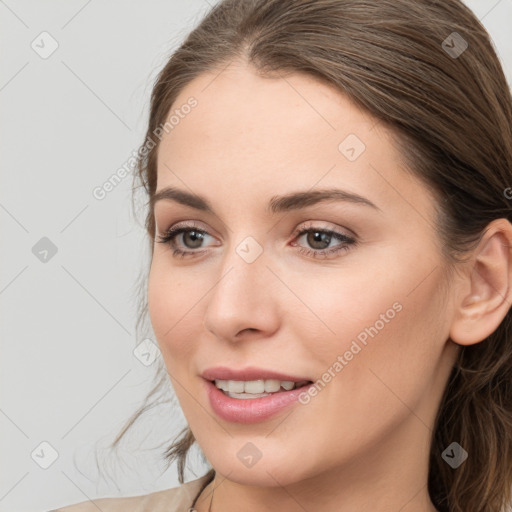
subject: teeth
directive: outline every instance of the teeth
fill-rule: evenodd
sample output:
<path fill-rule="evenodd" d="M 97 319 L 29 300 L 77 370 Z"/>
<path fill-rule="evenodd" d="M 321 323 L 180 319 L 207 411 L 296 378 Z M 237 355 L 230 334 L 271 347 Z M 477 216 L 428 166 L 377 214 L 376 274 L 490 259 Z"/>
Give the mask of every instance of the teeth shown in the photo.
<path fill-rule="evenodd" d="M 256 394 L 244 393 L 234 393 L 226 392 L 227 395 L 232 398 L 245 399 L 250 399 L 262 397 L 267 396 L 270 394 L 268 393 L 260 393 Z"/>
<path fill-rule="evenodd" d="M 256 394 L 260 394 L 264 392 L 265 392 L 265 381 L 263 380 L 255 380 L 253 381 L 246 381 L 244 384 L 244 391 L 245 393 Z"/>
<path fill-rule="evenodd" d="M 216 387 L 226 392 L 230 396 L 242 394 L 249 394 L 253 397 L 262 396 L 267 396 L 268 393 L 272 393 L 280 391 L 281 387 L 287 391 L 291 390 L 301 385 L 307 381 L 296 383 L 292 381 L 280 381 L 276 379 L 245 381 L 223 380 L 217 379 L 215 382 Z M 251 398 L 246 396 L 236 396 L 236 398 Z"/>
<path fill-rule="evenodd" d="M 264 391 L 268 393 L 269 392 L 276 392 L 280 390 L 281 385 L 281 381 L 273 379 L 269 379 L 264 381 Z"/>
<path fill-rule="evenodd" d="M 294 388 L 295 384 L 293 381 L 283 381 L 282 380 L 281 385 L 285 390 L 290 390 Z"/>
<path fill-rule="evenodd" d="M 233 381 L 229 380 L 231 381 L 221 381 L 225 383 L 226 383 L 226 387 L 222 388 L 223 389 L 232 393 L 243 393 L 244 391 L 244 383 L 241 381 Z"/>

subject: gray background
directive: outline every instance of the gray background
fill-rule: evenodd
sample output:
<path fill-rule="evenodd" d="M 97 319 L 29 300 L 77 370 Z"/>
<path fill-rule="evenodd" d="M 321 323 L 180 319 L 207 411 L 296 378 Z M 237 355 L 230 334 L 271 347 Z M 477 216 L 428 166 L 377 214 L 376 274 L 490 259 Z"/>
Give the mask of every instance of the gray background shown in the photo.
<path fill-rule="evenodd" d="M 76 0 L 56 1 L 0 0 L 0 35 L 3 52 L 0 67 L 2 185 L 0 189 L 0 220 L 2 228 L 0 294 L 1 307 L 0 512 L 43 511 L 101 496 L 137 495 L 178 485 L 175 465 L 165 472 L 156 447 L 159 441 L 171 439 L 185 423 L 182 413 L 174 403 L 153 410 L 139 427 L 142 431 L 119 449 L 119 463 L 113 455 L 99 462 L 107 476 L 98 473 L 94 453 L 107 457 L 106 447 L 147 393 L 157 366 L 163 364 L 158 353 L 133 353 L 138 338 L 135 331 L 137 279 L 141 270 L 149 264 L 141 215 L 131 212 L 131 174 L 99 201 L 92 193 L 125 164 L 143 139 L 150 91 L 155 76 L 171 52 L 208 9 L 206 0 L 167 1 Z M 490 32 L 512 85 L 512 0 L 468 0 L 468 4 Z M 187 479 L 196 478 L 205 470 L 195 451 Z M 54 39 L 59 45 L 53 54 L 43 59 Z M 59 456 L 46 470 L 42 466 L 51 462 L 53 449 Z M 45 236 L 58 251 L 53 253 Z"/>

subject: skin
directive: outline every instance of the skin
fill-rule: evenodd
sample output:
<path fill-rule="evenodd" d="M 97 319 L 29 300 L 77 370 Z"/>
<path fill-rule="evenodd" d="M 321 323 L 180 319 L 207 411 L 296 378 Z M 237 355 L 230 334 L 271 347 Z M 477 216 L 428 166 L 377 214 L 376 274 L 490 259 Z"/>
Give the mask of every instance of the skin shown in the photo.
<path fill-rule="evenodd" d="M 167 199 L 155 203 L 156 237 L 171 227 L 192 220 L 208 233 L 198 247 L 185 233 L 174 240 L 179 249 L 206 252 L 179 259 L 168 245 L 155 242 L 148 286 L 148 303 L 151 322 L 178 399 L 197 442 L 217 473 L 212 511 L 270 511 L 365 511 L 435 512 L 427 491 L 428 461 L 433 424 L 446 383 L 460 346 L 480 342 L 497 328 L 510 307 L 512 225 L 503 219 L 493 222 L 470 260 L 449 277 L 434 226 L 435 200 L 424 185 L 405 170 L 388 130 L 332 87 L 302 73 L 263 79 L 245 62 L 232 62 L 225 70 L 199 76 L 184 89 L 174 103 L 173 110 L 194 96 L 199 104 L 163 137 L 159 151 L 157 191 L 172 186 L 207 197 L 216 213 L 212 215 Z M 263 422 L 244 424 L 223 421 L 211 409 L 200 373 L 207 368 L 219 365 L 237 367 L 258 366 L 317 380 L 350 348 L 352 341 L 397 302 L 403 307 L 307 405 L 297 404 Z M 381 210 L 347 202 L 326 202 L 285 213 L 267 213 L 266 203 L 277 194 L 337 187 L 366 197 Z M 300 247 L 319 252 L 323 246 L 307 235 L 296 236 L 301 227 L 323 228 L 356 237 L 357 243 L 330 257 L 315 257 L 299 252 Z M 337 147 L 350 134 L 356 134 L 367 148 L 355 161 L 349 161 Z M 258 241 L 263 253 L 249 265 L 235 250 L 248 235 Z M 261 459 L 248 469 L 236 454 L 249 441 L 261 451 Z M 198 512 L 208 511 L 213 486 L 207 486 L 196 505 Z M 344 244 L 332 236 L 328 249 Z"/>

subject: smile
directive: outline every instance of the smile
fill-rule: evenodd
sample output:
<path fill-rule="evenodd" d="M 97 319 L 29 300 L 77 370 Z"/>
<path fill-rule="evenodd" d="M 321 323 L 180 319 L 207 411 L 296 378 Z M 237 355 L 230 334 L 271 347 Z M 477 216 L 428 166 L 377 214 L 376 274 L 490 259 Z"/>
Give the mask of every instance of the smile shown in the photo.
<path fill-rule="evenodd" d="M 264 379 L 246 381 L 240 380 L 227 380 L 215 379 L 214 383 L 216 387 L 224 392 L 228 396 L 232 398 L 243 399 L 252 399 L 267 396 L 271 394 L 299 388 L 310 382 L 306 380 L 298 382 L 289 381 L 285 380 L 281 381 L 276 379 Z"/>
<path fill-rule="evenodd" d="M 220 418 L 228 422 L 246 424 L 264 421 L 272 417 L 294 405 L 299 403 L 299 396 L 307 391 L 309 387 L 315 385 L 310 381 L 303 381 L 297 382 L 268 379 L 270 380 L 240 381 L 219 380 L 215 381 L 204 380 L 207 398 L 214 413 Z M 241 389 L 243 385 L 243 392 L 230 391 L 230 389 Z M 283 385 L 290 386 L 290 382 L 294 388 L 287 390 Z M 276 391 L 265 392 L 265 389 L 277 389 Z M 227 390 L 221 389 L 217 386 L 224 386 Z M 264 387 L 270 381 L 269 388 Z M 262 388 L 264 393 L 258 393 Z"/>

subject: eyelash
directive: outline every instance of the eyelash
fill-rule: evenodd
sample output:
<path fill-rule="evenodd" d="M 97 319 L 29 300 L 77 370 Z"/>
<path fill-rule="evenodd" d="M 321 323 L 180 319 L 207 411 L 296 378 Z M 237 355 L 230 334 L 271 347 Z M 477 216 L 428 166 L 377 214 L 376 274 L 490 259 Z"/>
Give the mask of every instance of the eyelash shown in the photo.
<path fill-rule="evenodd" d="M 356 240 L 342 233 L 333 230 L 321 229 L 310 225 L 303 228 L 296 233 L 294 238 L 299 238 L 303 235 L 312 232 L 326 234 L 339 241 L 344 243 L 329 249 L 318 250 L 301 247 L 297 250 L 302 254 L 315 258 L 321 257 L 325 257 L 348 251 L 350 247 L 356 244 Z M 182 258 L 189 256 L 199 255 L 206 250 L 189 250 L 185 251 L 176 247 L 175 239 L 179 234 L 193 231 L 201 235 L 208 235 L 208 232 L 193 224 L 188 226 L 172 227 L 163 235 L 158 235 L 157 242 L 169 245 L 173 252 L 173 257 Z"/>

